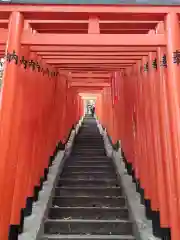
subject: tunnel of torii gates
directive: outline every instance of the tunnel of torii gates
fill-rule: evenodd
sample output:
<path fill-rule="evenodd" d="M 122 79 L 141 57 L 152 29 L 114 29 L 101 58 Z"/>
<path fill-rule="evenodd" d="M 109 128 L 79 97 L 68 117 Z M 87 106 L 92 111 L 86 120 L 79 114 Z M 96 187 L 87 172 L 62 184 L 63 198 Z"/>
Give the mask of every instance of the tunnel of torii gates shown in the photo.
<path fill-rule="evenodd" d="M 26 208 L 29 201 L 34 200 L 34 193 L 40 187 L 42 178 L 47 172 L 57 148 L 62 150 L 66 143 L 70 132 L 84 113 L 83 94 L 97 94 L 96 107 L 96 112 L 98 120 L 107 131 L 115 147 L 120 140 L 123 155 L 132 171 L 133 178 L 137 180 L 144 195 L 145 204 L 150 206 L 152 212 L 160 215 L 160 225 L 162 229 L 171 229 L 171 240 L 180 240 L 180 88 L 179 84 L 180 72 L 180 57 L 179 53 L 180 45 L 180 31 L 179 22 L 180 6 L 167 6 L 85 5 L 12 5 L 0 4 L 0 57 L 5 57 L 5 62 L 1 94 L 0 125 L 0 240 L 7 240 L 10 230 L 21 225 L 23 212 Z M 31 214 L 26 210 L 26 215 Z"/>

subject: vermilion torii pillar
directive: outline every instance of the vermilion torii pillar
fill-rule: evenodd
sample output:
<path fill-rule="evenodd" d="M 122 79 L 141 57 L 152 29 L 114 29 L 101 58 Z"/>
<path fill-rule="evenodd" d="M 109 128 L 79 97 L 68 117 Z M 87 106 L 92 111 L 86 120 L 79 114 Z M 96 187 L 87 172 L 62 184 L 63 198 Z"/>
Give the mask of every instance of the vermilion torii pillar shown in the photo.
<path fill-rule="evenodd" d="M 10 219 L 12 196 L 13 198 L 13 188 L 12 184 L 15 180 L 15 176 L 14 172 L 16 171 L 17 163 L 17 159 L 18 159 L 16 155 L 17 151 L 17 146 L 19 139 L 19 133 L 16 127 L 13 126 L 16 122 L 16 126 L 19 116 L 16 115 L 17 111 L 18 81 L 18 65 L 13 62 L 9 64 L 6 60 L 3 78 L 3 89 L 1 97 L 0 122 L 1 127 L 0 138 L 0 150 L 1 154 L 0 169 L 0 190 L 1 194 L 0 203 L 1 214 L 0 223 L 0 239 L 4 240 L 8 238 L 8 230 Z M 6 47 L 6 55 L 15 51 L 17 56 L 21 55 L 20 54 L 20 50 L 21 46 L 20 42 L 21 36 L 23 29 L 23 25 L 24 21 L 23 16 L 20 12 L 12 12 L 9 22 L 8 37 Z"/>
<path fill-rule="evenodd" d="M 171 141 L 171 145 L 173 157 L 172 159 L 174 165 L 175 175 L 170 177 L 175 178 L 176 186 L 172 186 L 172 188 L 176 188 L 177 193 L 175 196 L 175 191 L 171 189 L 172 198 L 173 202 L 171 202 L 173 209 L 171 209 L 177 217 L 176 220 L 174 219 L 171 226 L 172 230 L 172 240 L 178 240 L 180 236 L 180 230 L 179 226 L 180 216 L 180 204 L 179 200 L 180 196 L 180 142 L 180 126 L 179 122 L 180 118 L 180 106 L 179 83 L 179 78 L 180 70 L 178 64 L 178 59 L 175 59 L 174 53 L 180 49 L 180 35 L 179 18 L 177 14 L 171 11 L 166 17 L 165 25 L 166 29 L 167 47 L 167 51 L 168 75 L 166 83 L 168 106 L 170 125 Z"/>
<path fill-rule="evenodd" d="M 154 145 L 154 157 L 156 165 L 156 177 L 157 193 L 159 209 L 158 214 L 160 210 L 160 218 L 161 226 L 164 228 L 169 228 L 168 223 L 169 223 L 168 218 L 168 210 L 167 201 L 164 200 L 168 198 L 167 197 L 165 189 L 165 185 L 162 186 L 162 182 L 166 182 L 165 180 L 163 168 L 163 164 L 161 146 L 160 135 L 161 135 L 160 131 L 159 116 L 159 100 L 158 102 L 159 94 L 159 85 L 160 77 L 159 73 L 160 69 L 160 65 L 161 64 L 157 63 L 157 67 L 153 67 L 152 65 L 154 60 L 157 59 L 157 53 L 150 53 L 149 56 L 149 60 L 150 66 L 149 73 L 150 77 L 149 82 L 149 89 L 151 97 L 151 113 L 153 118 L 152 125 L 153 136 L 153 140 L 152 144 Z"/>

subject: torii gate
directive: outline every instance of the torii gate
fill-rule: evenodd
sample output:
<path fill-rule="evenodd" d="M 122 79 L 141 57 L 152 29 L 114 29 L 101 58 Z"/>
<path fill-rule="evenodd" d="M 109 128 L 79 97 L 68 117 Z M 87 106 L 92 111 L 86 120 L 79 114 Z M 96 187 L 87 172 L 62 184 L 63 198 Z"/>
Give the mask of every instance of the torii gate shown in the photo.
<path fill-rule="evenodd" d="M 7 240 L 9 235 L 12 240 L 21 231 L 23 215 L 27 215 L 27 203 L 33 199 L 33 191 L 39 187 L 39 181 L 48 167 L 48 157 L 53 154 L 53 150 L 58 142 L 65 143 L 69 130 L 79 119 L 82 114 L 82 100 L 78 93 L 94 91 L 101 94 L 97 103 L 97 114 L 110 133 L 114 143 L 121 138 L 124 153 L 134 169 L 136 178 L 145 192 L 145 199 L 151 203 L 151 209 L 156 213 L 160 212 L 161 228 L 166 229 L 171 229 L 172 240 L 180 240 L 180 230 L 179 225 L 180 215 L 180 138 L 179 85 L 178 81 L 179 71 L 179 59 L 178 52 L 180 45 L 179 14 L 180 6 L 118 6 L 109 5 L 105 6 L 77 5 L 6 5 L 0 4 L 0 48 L 1 56 L 6 58 L 1 96 L 0 123 L 0 190 L 1 194 L 0 203 L 0 239 Z M 168 67 L 166 70 L 165 56 L 167 60 Z M 102 111 L 103 105 L 108 106 Z M 162 68 L 159 62 L 163 62 Z M 147 108 L 152 114 L 148 114 Z"/>

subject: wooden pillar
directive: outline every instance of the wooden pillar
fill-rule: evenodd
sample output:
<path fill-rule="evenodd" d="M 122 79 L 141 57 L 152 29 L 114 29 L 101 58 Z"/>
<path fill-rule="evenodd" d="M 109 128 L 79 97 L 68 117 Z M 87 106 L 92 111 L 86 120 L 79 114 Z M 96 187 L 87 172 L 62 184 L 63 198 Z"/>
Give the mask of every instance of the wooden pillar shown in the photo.
<path fill-rule="evenodd" d="M 180 126 L 179 121 L 180 117 L 179 100 L 179 83 L 178 85 L 180 69 L 178 65 L 179 57 L 174 54 L 180 47 L 180 34 L 178 14 L 171 12 L 167 14 L 165 21 L 165 31 L 167 42 L 167 66 L 168 64 L 167 72 L 167 79 L 165 73 L 166 72 L 161 73 L 162 91 L 164 98 L 163 105 L 161 102 L 161 110 L 163 115 L 163 119 L 161 121 L 162 127 L 164 127 L 163 138 L 167 138 L 170 139 L 168 146 L 167 141 L 163 143 L 166 144 L 164 147 L 167 159 L 167 163 L 166 174 L 168 184 L 167 187 L 169 199 L 170 213 L 171 240 L 178 240 L 180 237 L 180 230 L 179 226 L 180 216 L 180 207 L 179 203 L 180 193 L 180 184 L 176 184 L 180 182 Z M 165 136 L 165 132 L 167 134 L 169 129 L 169 134 Z M 160 49 L 159 52 L 160 55 Z"/>
<path fill-rule="evenodd" d="M 160 135 L 161 135 L 160 129 L 159 106 L 159 100 L 158 102 L 159 94 L 159 88 L 160 74 L 159 76 L 160 67 L 158 63 L 157 62 L 157 53 L 151 53 L 153 52 L 149 53 L 149 88 L 151 105 L 151 109 L 150 116 L 152 116 L 152 133 L 153 139 L 152 143 L 153 149 L 153 155 L 154 163 L 153 167 L 155 172 L 156 178 L 157 194 L 156 199 L 157 197 L 158 208 L 155 213 L 154 216 L 153 221 L 154 219 L 153 226 L 154 234 L 159 237 L 166 235 L 167 235 L 166 230 L 168 233 L 168 208 L 167 201 L 164 199 L 167 199 L 165 182 L 165 177 L 163 169 L 163 165 L 162 152 Z M 154 31 L 151 31 L 150 34 L 154 35 Z"/>
<path fill-rule="evenodd" d="M 167 45 L 167 55 L 168 69 L 168 73 L 167 71 L 168 77 L 166 82 L 167 94 L 168 102 L 169 108 L 168 106 L 170 121 L 170 125 L 172 136 L 171 134 L 172 142 L 172 146 L 174 157 L 174 166 L 176 170 L 176 182 L 179 183 L 180 181 L 180 126 L 179 122 L 180 116 L 180 108 L 179 102 L 180 104 L 180 98 L 178 90 L 179 84 L 178 85 L 179 79 L 179 74 L 180 72 L 178 64 L 174 61 L 179 61 L 173 57 L 175 51 L 179 50 L 180 46 L 180 35 L 179 22 L 178 15 L 174 13 L 170 13 L 167 15 L 166 22 Z M 180 186 L 178 183 L 178 195 L 180 198 Z"/>
<path fill-rule="evenodd" d="M 135 170 L 137 182 L 139 187 L 141 186 L 142 189 L 146 189 L 146 178 L 144 169 L 147 162 L 146 147 L 146 139 L 144 136 L 144 122 L 145 124 L 144 117 L 144 112 L 142 107 L 143 101 L 143 93 L 142 76 L 141 77 L 142 74 L 140 70 L 141 68 L 141 60 L 138 60 L 136 66 L 137 75 L 136 88 L 136 107 L 137 111 L 136 124 L 136 129 L 138 142 L 137 140 L 136 142 L 138 145 L 137 153 L 138 165 L 139 168 Z M 149 194 L 146 190 L 145 193 L 145 199 L 149 199 Z"/>
<path fill-rule="evenodd" d="M 154 161 L 152 147 L 152 125 L 150 113 L 150 108 L 151 104 L 150 99 L 148 85 L 149 78 L 147 70 L 148 59 L 147 57 L 143 57 L 142 62 L 140 79 L 142 87 L 141 109 L 142 113 L 141 117 L 143 117 L 143 120 L 141 120 L 142 128 L 142 141 L 145 143 L 143 147 L 144 147 L 144 160 L 145 162 L 143 172 L 144 170 L 144 174 L 145 186 L 144 193 L 142 190 L 142 195 L 144 194 L 145 200 L 145 204 L 148 209 L 151 201 L 151 206 L 154 211 L 158 210 L 157 209 L 156 198 L 157 193 L 156 184 L 155 178 L 156 180 L 154 165 L 152 161 Z M 148 183 L 151 182 L 151 184 Z"/>
<path fill-rule="evenodd" d="M 12 227 L 14 226 L 9 226 L 10 220 L 11 205 L 13 194 L 13 190 L 14 184 L 12 184 L 15 180 L 15 175 L 17 164 L 18 159 L 16 154 L 18 141 L 19 137 L 19 133 L 15 125 L 15 121 L 17 125 L 17 121 L 18 117 L 17 113 L 18 83 L 18 64 L 16 64 L 17 57 L 10 62 L 6 61 L 5 66 L 3 78 L 3 84 L 1 96 L 0 117 L 0 150 L 1 154 L 0 181 L 0 188 L 1 194 L 0 203 L 1 215 L 4 217 L 0 219 L 0 239 L 8 239 L 8 231 L 10 227 L 10 239 L 12 239 L 13 231 L 17 231 Z M 23 22 L 24 22 L 22 14 L 18 12 L 13 12 L 10 17 L 9 24 L 8 36 L 6 48 L 6 56 L 8 56 L 8 53 L 12 54 L 14 50 L 17 56 L 21 55 L 20 54 L 20 49 L 21 45 L 20 42 L 21 36 L 23 29 Z"/>
<path fill-rule="evenodd" d="M 177 195 L 176 186 L 174 175 L 175 175 L 175 171 L 173 161 L 171 142 L 170 122 L 168 110 L 167 89 L 166 90 L 167 72 L 167 63 L 163 60 L 166 55 L 166 48 L 163 48 L 159 47 L 158 50 L 158 59 L 161 65 L 160 68 L 160 77 L 158 85 L 159 102 L 159 106 L 160 136 L 161 143 L 163 172 L 165 176 L 164 182 L 165 190 L 168 198 L 163 200 L 168 204 L 166 210 L 168 215 L 167 215 L 169 222 L 169 227 L 171 228 L 172 236 L 174 235 L 174 228 L 176 228 L 176 221 L 178 221 L 178 211 L 176 211 L 177 207 L 178 207 L 176 199 Z M 176 229 L 175 232 L 177 231 Z"/>
<path fill-rule="evenodd" d="M 67 105 L 68 101 L 68 79 L 65 79 L 64 82 L 64 92 L 62 100 L 62 112 L 61 127 L 61 132 L 62 144 L 65 146 L 64 144 L 66 143 L 66 130 L 67 130 L 66 128 L 67 124 L 66 119 L 68 108 L 67 110 L 68 106 L 68 103 Z"/>
<path fill-rule="evenodd" d="M 24 210 L 26 206 L 26 197 L 28 180 L 30 172 L 29 172 L 31 160 L 30 155 L 31 157 L 31 148 L 30 148 L 32 140 L 33 128 L 31 128 L 31 120 L 29 108 L 29 104 L 31 103 L 32 95 L 29 93 L 31 89 L 32 79 L 29 78 L 28 72 L 24 65 L 20 65 L 18 77 L 19 81 L 19 87 L 20 91 L 18 96 L 18 100 L 20 100 L 22 105 L 21 110 L 20 119 L 20 123 L 21 131 L 19 134 L 20 141 L 19 139 L 18 154 L 18 161 L 16 171 L 16 178 L 14 184 L 14 192 L 12 201 L 11 214 L 11 219 L 10 221 L 11 225 L 20 225 L 19 231 L 20 233 L 23 229 Z M 29 48 L 24 46 L 21 50 L 21 58 L 23 55 L 25 59 L 29 59 Z M 23 178 L 23 184 L 21 183 Z M 26 79 L 26 81 L 23 80 Z"/>
<path fill-rule="evenodd" d="M 112 75 L 111 84 L 111 100 L 112 116 L 112 129 L 111 136 L 112 142 L 114 147 L 117 146 L 117 140 L 118 142 L 117 135 L 117 120 L 116 107 L 117 103 L 116 98 L 116 86 L 117 88 L 116 79 L 116 75 L 114 74 Z"/>
<path fill-rule="evenodd" d="M 134 176 L 136 180 L 136 186 L 139 186 L 141 182 L 141 186 L 144 190 L 145 187 L 143 175 L 144 174 L 143 167 L 144 163 L 146 159 L 143 157 L 144 151 L 143 153 L 144 147 L 143 149 L 144 142 L 142 136 L 142 125 L 140 121 L 142 121 L 142 114 L 140 111 L 140 107 L 142 92 L 141 93 L 142 88 L 141 87 L 142 85 L 140 81 L 140 67 L 141 62 L 142 61 L 138 60 L 134 68 L 135 68 L 135 76 L 134 85 L 135 103 L 133 120 L 134 130 L 134 134 L 135 154 L 135 161 Z"/>

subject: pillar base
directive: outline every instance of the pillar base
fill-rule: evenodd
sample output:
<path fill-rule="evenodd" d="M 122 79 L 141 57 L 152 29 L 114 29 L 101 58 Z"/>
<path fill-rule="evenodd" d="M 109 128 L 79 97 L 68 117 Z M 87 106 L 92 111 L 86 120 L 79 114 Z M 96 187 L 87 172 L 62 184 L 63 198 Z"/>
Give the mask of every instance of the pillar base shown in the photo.
<path fill-rule="evenodd" d="M 126 158 L 122 149 L 121 148 L 121 153 L 123 161 L 125 165 L 126 171 L 128 168 L 128 162 Z"/>
<path fill-rule="evenodd" d="M 138 192 L 139 194 L 140 190 L 140 183 L 139 179 L 136 179 L 136 192 Z"/>
<path fill-rule="evenodd" d="M 8 240 L 18 240 L 19 230 L 19 225 L 10 225 L 9 228 L 9 233 Z"/>
<path fill-rule="evenodd" d="M 158 211 L 152 211 L 152 221 L 153 235 L 160 238 L 163 237 L 162 234 L 162 230 L 160 226 L 160 212 Z"/>
<path fill-rule="evenodd" d="M 133 167 L 132 169 L 132 163 L 127 162 L 127 173 L 130 175 L 132 175 L 132 171 Z"/>
<path fill-rule="evenodd" d="M 160 212 L 158 211 L 153 211 L 151 208 L 151 201 L 149 199 L 145 199 L 145 211 L 147 219 L 152 220 L 153 235 L 156 237 L 157 237 L 163 240 L 171 240 L 171 233 L 170 228 L 162 228 L 160 225 Z"/>
<path fill-rule="evenodd" d="M 49 170 L 50 169 L 46 168 L 44 170 L 44 182 L 47 181 L 48 177 Z"/>
<path fill-rule="evenodd" d="M 128 162 L 125 156 L 123 150 L 122 152 L 122 156 L 125 166 L 125 167 L 129 176 L 130 174 L 132 177 L 133 173 L 133 168 L 132 163 Z"/>
<path fill-rule="evenodd" d="M 170 228 L 161 228 L 162 234 L 162 240 L 171 240 L 171 232 Z"/>
<path fill-rule="evenodd" d="M 160 225 L 160 212 L 158 211 L 152 211 L 152 221 L 153 235 L 157 237 L 158 237 L 163 240 L 171 240 L 171 233 L 170 228 L 162 228 Z"/>
<path fill-rule="evenodd" d="M 55 157 L 51 156 L 49 158 L 49 163 L 48 167 L 52 166 L 52 165 L 54 158 Z"/>
<path fill-rule="evenodd" d="M 33 197 L 28 197 L 26 200 L 26 208 L 24 210 L 24 217 L 30 216 L 32 213 L 33 201 Z"/>
<path fill-rule="evenodd" d="M 136 183 L 136 180 L 135 171 L 136 170 L 132 169 L 132 177 L 133 183 Z"/>
<path fill-rule="evenodd" d="M 145 205 L 144 193 L 144 189 L 142 187 L 141 189 L 140 182 L 140 181 L 136 179 L 135 174 L 135 172 L 133 168 L 132 163 L 129 163 L 126 158 L 124 154 L 123 150 L 121 150 L 121 154 L 125 165 L 126 170 L 127 170 L 128 175 L 132 176 L 132 180 L 135 184 L 136 182 L 136 191 L 139 192 L 141 201 L 140 200 L 141 204 Z"/>
<path fill-rule="evenodd" d="M 121 148 L 121 155 L 123 159 L 125 158 L 123 150 Z"/>
<path fill-rule="evenodd" d="M 65 150 L 65 148 L 66 144 L 61 142 L 60 140 L 59 146 L 59 150 L 61 150 L 61 151 Z"/>
<path fill-rule="evenodd" d="M 128 163 L 126 159 L 124 157 L 123 160 L 125 165 L 126 171 L 128 168 Z"/>
<path fill-rule="evenodd" d="M 39 184 L 40 191 L 41 191 L 43 187 L 44 177 L 44 176 L 40 178 L 40 186 Z"/>
<path fill-rule="evenodd" d="M 24 217 L 25 219 L 24 213 L 24 209 L 21 209 L 21 213 L 20 216 L 21 214 L 20 219 L 19 232 L 19 234 L 23 233 L 24 227 Z"/>
<path fill-rule="evenodd" d="M 142 205 L 145 205 L 144 190 L 144 189 L 140 187 L 139 190 L 140 197 L 140 201 Z"/>
<path fill-rule="evenodd" d="M 35 186 L 34 188 L 34 192 L 33 201 L 36 202 L 38 201 L 39 196 L 40 186 Z"/>
<path fill-rule="evenodd" d="M 144 200 L 145 210 L 145 214 L 147 219 L 152 220 L 153 216 L 153 212 L 151 208 L 151 200 L 147 199 Z"/>
<path fill-rule="evenodd" d="M 119 149 L 119 142 L 117 141 L 116 143 L 112 145 L 113 149 L 117 152 Z"/>

